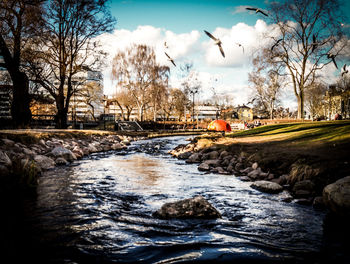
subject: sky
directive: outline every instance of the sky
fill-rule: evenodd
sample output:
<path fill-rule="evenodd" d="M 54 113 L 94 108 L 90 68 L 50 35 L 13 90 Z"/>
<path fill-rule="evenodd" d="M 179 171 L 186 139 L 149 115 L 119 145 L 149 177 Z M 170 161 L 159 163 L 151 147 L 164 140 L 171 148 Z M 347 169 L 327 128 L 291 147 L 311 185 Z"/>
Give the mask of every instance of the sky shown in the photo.
<path fill-rule="evenodd" d="M 111 33 L 106 33 L 98 37 L 102 44 L 104 49 L 109 55 L 103 72 L 104 78 L 104 92 L 109 95 L 115 93 L 116 85 L 111 80 L 111 62 L 116 53 L 127 48 L 132 44 L 146 44 L 152 46 L 155 50 L 158 63 L 169 66 L 171 71 L 170 80 L 170 87 L 181 88 L 181 79 L 179 66 L 187 62 L 193 62 L 193 68 L 197 73 L 202 85 L 201 92 L 197 99 L 208 99 L 215 94 L 227 94 L 233 98 L 234 105 L 247 104 L 251 95 L 248 80 L 248 73 L 252 71 L 252 53 L 257 49 L 258 45 L 265 41 L 262 37 L 263 32 L 272 32 L 273 27 L 266 22 L 263 15 L 244 10 L 246 6 L 257 7 L 266 10 L 266 1 L 246 0 L 191 0 L 172 0 L 168 1 L 160 0 L 130 0 L 118 1 L 112 0 L 109 5 L 112 14 L 117 20 L 116 29 Z M 289 88 L 283 90 L 281 101 L 283 106 L 295 109 L 297 105 L 295 97 Z M 218 48 L 210 38 L 203 31 L 208 31 L 221 39 L 226 57 L 222 57 Z M 331 64 L 324 70 L 328 80 L 335 80 L 337 72 Z M 165 50 L 174 60 L 177 66 L 173 66 L 164 55 Z M 241 43 L 244 47 L 244 53 L 241 47 L 235 43 Z M 346 1 L 348 6 L 350 11 L 350 1 Z M 166 40 L 168 48 L 163 47 Z"/>

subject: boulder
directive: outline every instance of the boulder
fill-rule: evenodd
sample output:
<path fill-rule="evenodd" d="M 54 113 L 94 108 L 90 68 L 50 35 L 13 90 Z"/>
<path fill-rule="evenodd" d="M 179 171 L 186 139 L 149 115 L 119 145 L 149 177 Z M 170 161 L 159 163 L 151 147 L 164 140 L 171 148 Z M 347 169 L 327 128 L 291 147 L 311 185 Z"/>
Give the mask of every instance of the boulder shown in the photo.
<path fill-rule="evenodd" d="M 215 150 L 213 151 L 212 151 L 203 155 L 203 160 L 212 160 L 216 159 L 215 160 L 219 158 L 219 152 Z"/>
<path fill-rule="evenodd" d="M 70 163 L 68 161 L 61 157 L 58 157 L 55 161 L 56 165 L 67 165 Z"/>
<path fill-rule="evenodd" d="M 206 163 L 205 162 L 201 163 L 198 167 L 198 170 L 201 171 L 209 171 L 210 170 L 210 166 Z"/>
<path fill-rule="evenodd" d="M 43 155 L 37 155 L 33 157 L 38 166 L 43 170 L 47 170 L 51 169 L 55 167 L 55 161 L 52 159 Z"/>
<path fill-rule="evenodd" d="M 153 214 L 156 217 L 164 219 L 175 218 L 185 219 L 192 218 L 207 219 L 211 219 L 220 218 L 221 214 L 206 200 L 201 196 L 199 195 L 192 198 L 181 200 L 176 202 L 168 203 L 164 204 L 160 209 Z"/>
<path fill-rule="evenodd" d="M 283 191 L 283 187 L 276 183 L 268 181 L 257 181 L 250 185 L 251 188 L 258 190 L 262 192 L 271 193 L 278 193 Z"/>
<path fill-rule="evenodd" d="M 304 198 L 312 196 L 314 193 L 315 186 L 313 182 L 309 180 L 304 180 L 302 181 L 296 182 L 293 187 L 293 192 L 296 198 Z"/>
<path fill-rule="evenodd" d="M 5 145 L 9 147 L 12 147 L 15 143 L 15 142 L 9 139 L 7 139 L 3 138 L 2 140 L 4 144 Z"/>
<path fill-rule="evenodd" d="M 192 154 L 189 150 L 188 152 L 184 152 L 180 153 L 177 157 L 179 159 L 188 159 Z"/>
<path fill-rule="evenodd" d="M 186 161 L 186 163 L 199 163 L 201 160 L 201 154 L 197 153 L 193 153 Z"/>
<path fill-rule="evenodd" d="M 225 157 L 229 155 L 229 154 L 230 153 L 225 150 L 224 150 L 220 153 L 219 157 L 220 159 L 224 159 Z"/>
<path fill-rule="evenodd" d="M 71 151 L 66 148 L 62 147 L 56 147 L 49 153 L 56 159 L 60 157 L 65 159 L 66 160 L 71 162 L 72 161 L 77 159 L 75 155 Z"/>
<path fill-rule="evenodd" d="M 333 212 L 339 215 L 341 215 L 350 216 L 350 176 L 347 176 L 333 183 L 326 186 L 323 191 L 323 200 L 326 206 Z"/>
<path fill-rule="evenodd" d="M 259 168 L 254 170 L 253 170 L 248 173 L 247 176 L 253 180 L 259 179 L 261 173 L 261 169 Z"/>
<path fill-rule="evenodd" d="M 206 160 L 203 162 L 209 165 L 209 166 L 214 167 L 220 166 L 220 160 L 216 159 L 214 160 Z"/>
<path fill-rule="evenodd" d="M 12 166 L 12 162 L 6 153 L 0 150 L 0 165 L 2 165 L 6 167 L 10 167 Z"/>

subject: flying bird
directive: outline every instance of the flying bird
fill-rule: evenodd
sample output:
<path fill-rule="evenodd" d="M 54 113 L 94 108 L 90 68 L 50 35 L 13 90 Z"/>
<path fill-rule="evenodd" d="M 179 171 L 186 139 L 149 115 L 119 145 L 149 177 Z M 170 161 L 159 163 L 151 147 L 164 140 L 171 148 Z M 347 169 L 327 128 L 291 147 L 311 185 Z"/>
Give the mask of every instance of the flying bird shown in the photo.
<path fill-rule="evenodd" d="M 253 98 L 252 100 L 247 103 L 248 104 L 246 105 L 251 104 L 257 99 L 255 98 Z"/>
<path fill-rule="evenodd" d="M 169 61 L 171 61 L 171 62 L 176 68 L 176 64 L 175 64 L 173 59 L 165 52 L 164 52 L 166 56 L 167 56 Z"/>
<path fill-rule="evenodd" d="M 242 47 L 243 51 L 244 54 L 244 46 L 242 44 L 238 43 L 235 43 L 240 47 Z"/>
<path fill-rule="evenodd" d="M 329 53 L 327 54 L 327 58 L 332 60 L 336 68 L 338 69 L 338 67 L 335 60 L 336 55 Z"/>
<path fill-rule="evenodd" d="M 342 68 L 342 74 L 341 74 L 343 78 L 343 75 L 348 73 L 348 69 L 346 69 L 346 64 L 344 64 L 344 66 Z"/>
<path fill-rule="evenodd" d="M 248 10 L 255 11 L 256 14 L 260 12 L 262 14 L 266 16 L 268 16 L 268 14 L 267 14 L 260 9 L 258 8 L 253 8 L 247 7 L 246 9 Z"/>
<path fill-rule="evenodd" d="M 282 41 L 282 39 L 281 39 L 277 40 L 277 42 L 271 47 L 271 51 L 273 51 L 274 48 L 280 44 L 278 43 Z"/>
<path fill-rule="evenodd" d="M 216 38 L 210 33 L 205 30 L 204 31 L 209 37 L 215 41 L 215 45 L 217 45 L 218 46 L 221 53 L 224 58 L 225 56 L 223 49 L 221 45 L 222 45 L 222 43 L 220 39 Z"/>

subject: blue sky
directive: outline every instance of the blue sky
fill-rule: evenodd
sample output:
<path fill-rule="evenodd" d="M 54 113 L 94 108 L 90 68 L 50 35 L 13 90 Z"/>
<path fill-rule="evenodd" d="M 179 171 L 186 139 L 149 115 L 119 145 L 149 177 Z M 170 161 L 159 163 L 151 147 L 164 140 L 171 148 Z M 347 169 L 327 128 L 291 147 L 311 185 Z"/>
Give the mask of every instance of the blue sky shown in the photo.
<path fill-rule="evenodd" d="M 258 44 L 262 41 L 261 33 L 271 30 L 270 26 L 265 21 L 263 15 L 245 11 L 244 6 L 250 6 L 266 9 L 265 1 L 203 0 L 184 1 L 180 0 L 163 1 L 157 0 L 126 0 L 122 1 L 113 1 L 109 3 L 112 14 L 117 20 L 116 29 L 112 34 L 105 34 L 100 38 L 105 48 L 110 54 L 110 61 L 118 50 L 122 50 L 134 43 L 139 44 L 147 44 L 155 48 L 158 63 L 169 65 L 171 69 L 171 77 L 170 82 L 171 86 L 180 88 L 181 84 L 178 67 L 174 67 L 169 63 L 164 55 L 164 40 L 168 43 L 169 47 L 166 51 L 171 55 L 177 65 L 190 61 L 194 62 L 194 68 L 202 82 L 201 98 L 209 98 L 213 95 L 212 88 L 213 86 L 217 94 L 228 94 L 232 97 L 235 105 L 247 103 L 251 93 L 248 87 L 248 73 L 252 71 L 251 60 L 251 55 Z M 213 41 L 206 36 L 203 30 L 207 30 L 222 40 L 226 58 L 222 58 L 217 47 L 213 45 Z M 282 102 L 284 106 L 293 108 L 297 105 L 294 96 L 290 90 L 286 89 L 282 96 Z M 105 86 L 105 93 L 110 94 L 115 91 L 115 85 L 110 80 L 110 66 L 104 70 Z M 246 46 L 244 55 L 241 48 L 235 44 L 239 42 Z M 328 78 L 332 78 L 335 69 L 328 70 Z M 350 1 L 346 1 L 348 9 L 350 11 Z"/>

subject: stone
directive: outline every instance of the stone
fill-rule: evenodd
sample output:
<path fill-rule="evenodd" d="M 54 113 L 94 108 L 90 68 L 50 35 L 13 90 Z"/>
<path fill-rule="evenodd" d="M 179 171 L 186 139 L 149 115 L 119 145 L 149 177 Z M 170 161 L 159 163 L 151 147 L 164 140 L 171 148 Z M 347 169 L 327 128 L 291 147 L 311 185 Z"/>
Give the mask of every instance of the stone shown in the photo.
<path fill-rule="evenodd" d="M 246 182 L 251 181 L 251 179 L 247 176 L 242 176 L 238 178 L 241 179 L 239 180 Z"/>
<path fill-rule="evenodd" d="M 268 181 L 257 181 L 250 185 L 251 188 L 258 190 L 262 192 L 271 193 L 278 193 L 283 191 L 283 187 L 276 183 Z"/>
<path fill-rule="evenodd" d="M 209 166 L 214 167 L 220 166 L 220 160 L 216 159 L 217 160 L 206 160 L 203 162 L 209 165 Z"/>
<path fill-rule="evenodd" d="M 236 162 L 235 169 L 237 171 L 241 171 L 239 170 L 244 169 L 244 164 L 240 162 L 238 162 L 237 164 Z"/>
<path fill-rule="evenodd" d="M 69 149 L 62 147 L 56 147 L 49 153 L 56 159 L 60 157 L 65 159 L 66 160 L 71 162 L 72 161 L 77 159 L 75 155 Z"/>
<path fill-rule="evenodd" d="M 242 170 L 240 170 L 240 173 L 245 174 L 247 174 L 251 172 L 252 170 L 253 172 L 253 168 L 252 167 L 248 167 Z"/>
<path fill-rule="evenodd" d="M 216 167 L 217 171 L 217 173 L 225 175 L 228 175 L 229 173 L 221 167 Z"/>
<path fill-rule="evenodd" d="M 193 153 L 186 161 L 186 163 L 199 163 L 201 160 L 201 154 L 197 153 Z"/>
<path fill-rule="evenodd" d="M 42 139 L 40 139 L 38 143 L 42 146 L 45 147 L 46 147 L 45 141 Z"/>
<path fill-rule="evenodd" d="M 260 176 L 261 171 L 259 167 L 258 169 L 254 170 L 253 170 L 247 174 L 248 177 L 254 180 L 258 179 Z"/>
<path fill-rule="evenodd" d="M 187 159 L 193 154 L 190 152 L 184 152 L 180 153 L 177 157 L 179 159 Z"/>
<path fill-rule="evenodd" d="M 219 157 L 220 159 L 224 159 L 225 157 L 229 155 L 229 154 L 230 153 L 225 150 L 224 150 L 220 153 Z"/>
<path fill-rule="evenodd" d="M 35 161 L 42 170 L 47 170 L 51 169 L 55 167 L 55 161 L 52 159 L 43 155 L 37 155 L 33 157 Z"/>
<path fill-rule="evenodd" d="M 198 167 L 198 170 L 201 171 L 209 171 L 210 170 L 210 166 L 206 163 L 205 162 L 201 163 Z"/>
<path fill-rule="evenodd" d="M 318 196 L 316 197 L 315 197 L 312 204 L 314 208 L 319 209 L 323 209 L 325 208 L 325 204 L 323 200 L 323 197 L 322 196 Z"/>
<path fill-rule="evenodd" d="M 15 142 L 9 139 L 7 139 L 3 138 L 2 140 L 4 144 L 5 145 L 9 147 L 12 147 L 15 143 Z"/>
<path fill-rule="evenodd" d="M 6 167 L 10 167 L 12 166 L 12 162 L 6 153 L 7 152 L 4 152 L 0 150 L 0 165 L 2 165 Z"/>
<path fill-rule="evenodd" d="M 256 162 L 254 162 L 251 167 L 252 167 L 253 170 L 256 170 L 258 167 L 258 163 Z"/>
<path fill-rule="evenodd" d="M 350 176 L 347 176 L 333 183 L 326 186 L 323 190 L 323 199 L 326 206 L 328 208 L 333 212 L 339 215 L 350 216 Z"/>
<path fill-rule="evenodd" d="M 157 211 L 153 214 L 156 217 L 164 219 L 176 218 L 183 219 L 197 218 L 202 219 L 211 219 L 220 218 L 221 214 L 205 199 L 200 195 L 191 198 L 182 200 L 170 203 L 165 204 Z"/>
<path fill-rule="evenodd" d="M 286 184 L 287 183 L 287 179 L 288 175 L 287 174 L 283 174 L 285 175 L 281 175 L 280 177 L 270 180 L 273 182 L 275 182 L 281 185 L 282 186 Z"/>
<path fill-rule="evenodd" d="M 292 190 L 296 198 L 305 198 L 313 195 L 314 193 L 315 186 L 313 182 L 309 180 L 304 180 L 295 183 Z"/>
<path fill-rule="evenodd" d="M 203 160 L 212 160 L 216 159 L 215 160 L 219 158 L 219 152 L 215 150 L 213 151 L 212 151 L 203 155 Z"/>
<path fill-rule="evenodd" d="M 58 157 L 55 161 L 56 165 L 67 165 L 70 163 L 62 157 Z"/>

